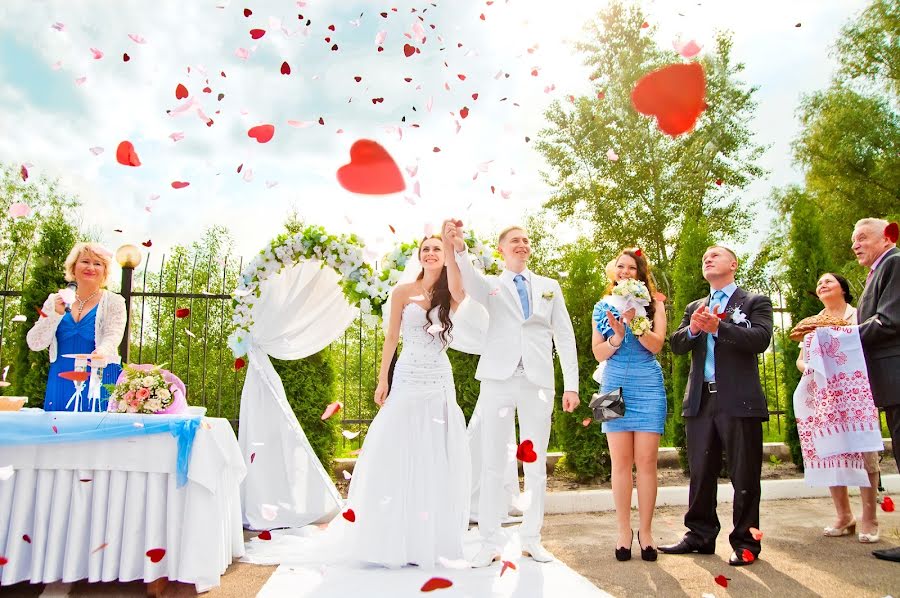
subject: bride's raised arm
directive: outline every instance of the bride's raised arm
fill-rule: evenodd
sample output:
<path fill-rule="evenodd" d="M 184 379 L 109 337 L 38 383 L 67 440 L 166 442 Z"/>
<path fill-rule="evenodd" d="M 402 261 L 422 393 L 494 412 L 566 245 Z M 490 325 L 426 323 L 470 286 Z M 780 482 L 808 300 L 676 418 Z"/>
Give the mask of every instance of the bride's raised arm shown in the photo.
<path fill-rule="evenodd" d="M 459 266 L 456 262 L 455 257 L 456 250 L 454 241 L 455 231 L 448 231 L 445 222 L 445 230 L 442 236 L 443 247 L 448 279 L 448 285 L 451 296 L 454 303 L 454 309 L 464 300 L 466 295 Z"/>

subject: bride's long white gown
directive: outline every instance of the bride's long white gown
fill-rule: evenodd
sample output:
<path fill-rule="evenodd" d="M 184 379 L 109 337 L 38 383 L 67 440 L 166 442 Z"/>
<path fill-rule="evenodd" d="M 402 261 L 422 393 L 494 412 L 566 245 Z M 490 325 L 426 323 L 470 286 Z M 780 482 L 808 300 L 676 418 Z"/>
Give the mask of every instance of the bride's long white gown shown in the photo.
<path fill-rule="evenodd" d="M 298 533 L 274 534 L 272 541 L 251 540 L 245 560 L 259 564 L 328 562 L 374 564 L 394 568 L 414 564 L 422 568 L 438 567 L 444 559 L 452 561 L 463 559 L 463 537 L 468 527 L 471 477 L 469 452 L 464 415 L 457 404 L 451 366 L 438 332 L 430 331 L 425 309 L 414 302 L 404 307 L 401 317 L 402 350 L 396 364 L 389 396 L 370 426 L 351 479 L 347 503 L 343 511 L 320 533 L 314 528 L 305 528 Z M 432 308 L 432 320 L 437 323 L 437 308 Z"/>
<path fill-rule="evenodd" d="M 464 416 L 457 403 L 451 366 L 438 332 L 430 331 L 425 309 L 415 302 L 404 306 L 401 318 L 402 351 L 398 357 L 388 398 L 370 426 L 350 483 L 347 507 L 354 510 L 356 522 L 349 524 L 347 547 L 358 560 L 395 567 L 413 563 L 426 568 L 436 566 L 441 558 L 454 560 L 463 558 L 463 537 L 468 525 L 470 481 L 470 461 Z M 432 308 L 432 320 L 437 323 L 437 308 Z"/>

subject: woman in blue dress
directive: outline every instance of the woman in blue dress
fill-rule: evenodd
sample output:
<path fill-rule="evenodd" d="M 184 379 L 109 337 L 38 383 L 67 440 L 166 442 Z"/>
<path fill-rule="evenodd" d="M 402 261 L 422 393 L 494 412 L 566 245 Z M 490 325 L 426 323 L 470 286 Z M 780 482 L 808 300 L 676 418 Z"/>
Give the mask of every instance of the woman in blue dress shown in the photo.
<path fill-rule="evenodd" d="M 602 377 L 601 392 L 608 392 L 622 386 L 625 405 L 625 416 L 602 424 L 602 429 L 607 436 L 612 465 L 612 487 L 617 514 L 618 534 L 615 555 L 621 561 L 630 559 L 634 533 L 631 527 L 631 507 L 633 483 L 632 468 L 636 465 L 639 514 L 638 542 L 643 560 L 655 561 L 657 556 L 652 530 L 652 521 L 657 495 L 657 460 L 660 437 L 664 430 L 667 406 L 661 368 L 655 356 L 663 348 L 666 332 L 666 311 L 650 277 L 650 266 L 639 249 L 625 249 L 616 257 L 605 296 L 610 296 L 616 283 L 628 279 L 635 279 L 644 282 L 651 296 L 646 309 L 651 328 L 635 337 L 630 325 L 635 315 L 633 308 L 621 314 L 604 298 L 595 305 L 593 316 L 594 327 L 592 341 L 593 354 L 600 363 L 606 362 Z"/>
<path fill-rule="evenodd" d="M 79 243 L 74 246 L 65 262 L 65 281 L 77 283 L 77 288 L 67 304 L 65 291 L 50 294 L 43 306 L 39 318 L 27 335 L 28 347 L 36 352 L 49 348 L 50 368 L 43 407 L 47 411 L 91 411 L 91 402 L 88 396 L 89 383 L 85 381 L 80 406 L 71 401 L 75 392 L 75 383 L 59 377 L 59 373 L 74 371 L 75 359 L 64 355 L 71 354 L 90 354 L 97 358 L 104 358 L 109 362 L 103 371 L 101 384 L 114 383 L 122 369 L 118 364 L 118 348 L 125 332 L 126 316 L 125 300 L 122 296 L 105 289 L 110 271 L 112 254 L 98 243 Z M 103 388 L 100 403 L 95 407 L 105 410 L 109 393 Z"/>

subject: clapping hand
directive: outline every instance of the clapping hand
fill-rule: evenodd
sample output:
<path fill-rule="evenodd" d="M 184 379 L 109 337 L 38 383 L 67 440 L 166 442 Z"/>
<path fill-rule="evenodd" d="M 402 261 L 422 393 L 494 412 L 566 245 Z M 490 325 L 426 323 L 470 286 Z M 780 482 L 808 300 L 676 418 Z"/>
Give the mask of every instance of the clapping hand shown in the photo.
<path fill-rule="evenodd" d="M 720 320 L 719 315 L 719 305 L 715 306 L 711 312 L 706 305 L 702 305 L 691 315 L 690 326 L 690 331 L 693 336 L 697 336 L 701 332 L 705 332 L 709 334 L 714 334 L 717 332 Z"/>
<path fill-rule="evenodd" d="M 616 318 L 611 311 L 607 310 L 606 314 L 610 327 L 613 331 L 613 335 L 610 339 L 616 339 L 615 345 L 620 346 L 625 337 L 625 322 Z M 633 315 L 633 310 L 629 310 Z"/>

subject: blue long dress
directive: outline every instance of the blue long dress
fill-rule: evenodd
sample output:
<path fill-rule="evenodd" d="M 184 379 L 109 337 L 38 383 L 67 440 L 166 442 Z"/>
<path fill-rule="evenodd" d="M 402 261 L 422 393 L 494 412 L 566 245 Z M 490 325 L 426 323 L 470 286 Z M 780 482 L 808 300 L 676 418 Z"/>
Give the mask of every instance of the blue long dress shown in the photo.
<path fill-rule="evenodd" d="M 630 327 L 625 326 L 626 335 L 622 345 L 607 361 L 602 377 L 601 393 L 611 391 L 621 386 L 626 407 L 624 417 L 602 423 L 602 432 L 615 432 L 636 431 L 663 434 L 667 408 L 666 397 L 661 368 L 653 353 L 647 350 L 632 333 Z M 597 330 L 607 339 L 614 334 L 607 320 L 606 311 L 612 312 L 614 316 L 619 317 L 618 311 L 602 300 L 595 305 L 593 318 L 597 325 Z"/>
<path fill-rule="evenodd" d="M 75 391 L 74 382 L 59 377 L 59 373 L 74 370 L 74 359 L 63 357 L 64 354 L 91 353 L 96 349 L 95 335 L 97 306 L 95 306 L 76 323 L 70 313 L 65 313 L 56 330 L 57 350 L 57 360 L 51 364 L 46 388 L 44 406 L 44 411 L 75 411 L 75 402 L 67 410 L 66 406 Z M 103 369 L 102 384 L 111 384 L 115 383 L 122 368 L 117 364 L 111 364 Z M 89 382 L 85 381 L 80 408 L 82 412 L 90 410 L 90 401 L 88 397 Z M 101 389 L 100 409 L 106 411 L 109 394 L 106 389 Z"/>

